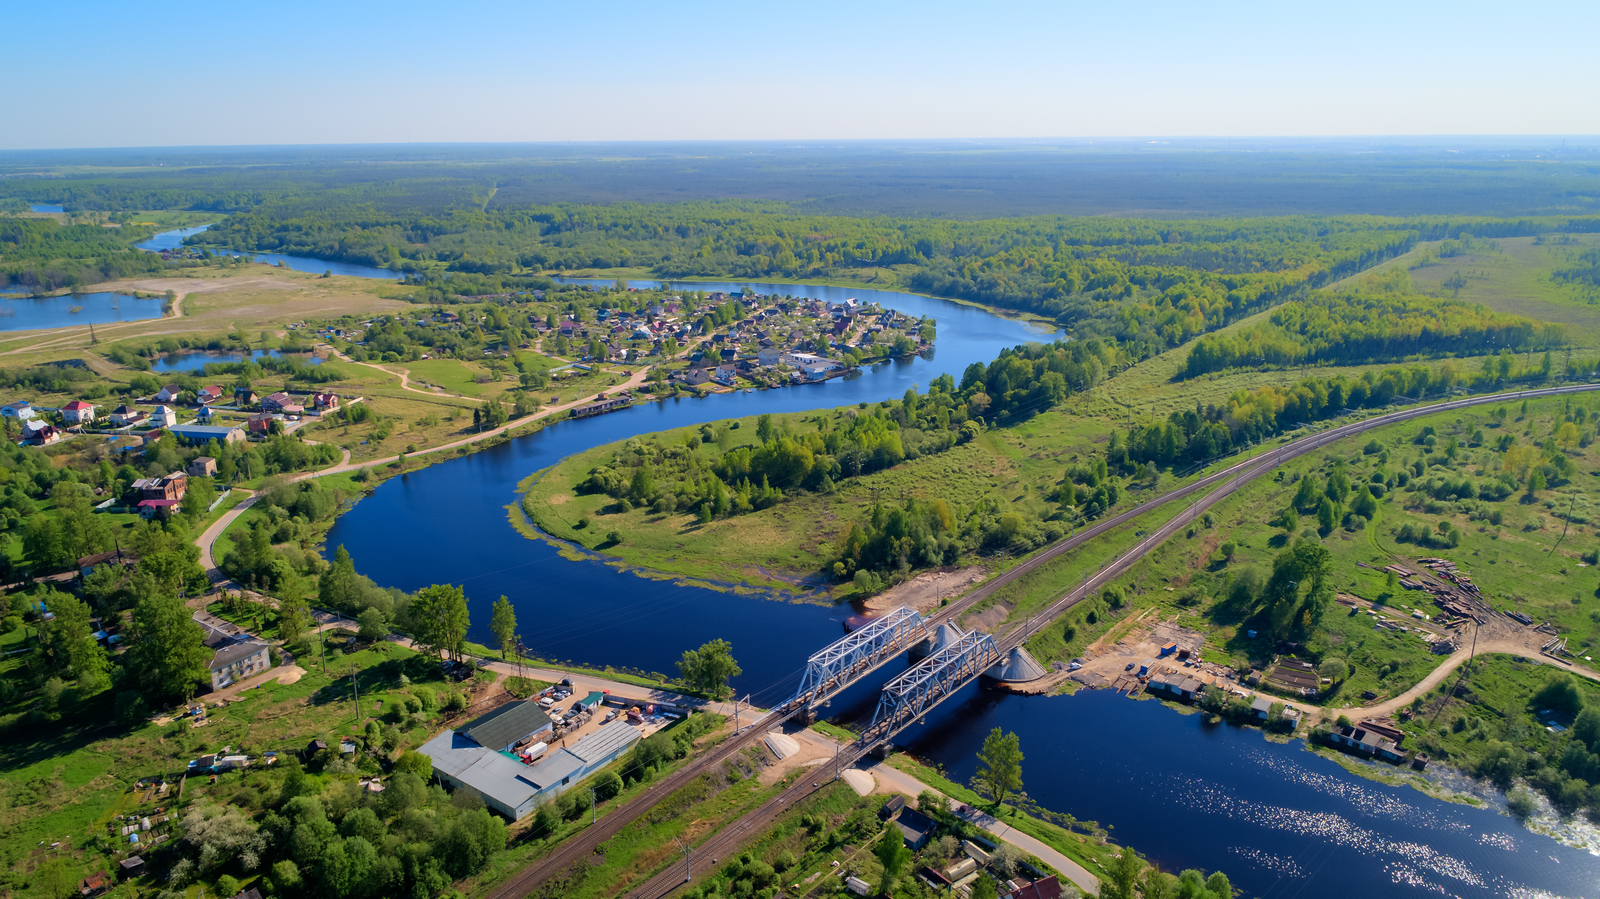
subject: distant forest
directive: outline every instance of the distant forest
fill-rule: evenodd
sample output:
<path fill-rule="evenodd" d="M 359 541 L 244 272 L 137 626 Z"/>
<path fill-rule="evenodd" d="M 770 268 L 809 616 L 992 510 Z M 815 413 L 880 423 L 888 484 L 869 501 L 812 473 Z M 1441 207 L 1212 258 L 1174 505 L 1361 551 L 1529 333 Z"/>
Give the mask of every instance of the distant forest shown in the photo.
<path fill-rule="evenodd" d="M 373 211 L 433 215 L 474 208 L 507 209 L 536 204 L 666 203 L 728 199 L 781 201 L 800 214 L 965 218 L 1060 215 L 1178 218 L 1279 215 L 1496 216 L 1600 215 L 1600 156 L 1594 148 L 1543 146 L 1510 140 L 1458 138 L 1421 143 L 1364 139 L 1280 141 L 1192 140 L 1167 143 L 945 141 L 929 142 L 528 144 L 35 151 L 0 151 L 0 197 L 66 205 L 69 210 L 199 209 L 230 213 L 273 202 L 339 190 L 355 191 Z"/>
<path fill-rule="evenodd" d="M 1092 150 L 996 145 L 850 145 L 830 149 L 721 145 L 313 148 L 163 151 L 69 151 L 58 175 L 27 154 L 0 154 L 0 200 L 59 203 L 71 210 L 214 209 L 220 222 L 190 242 L 213 249 L 284 253 L 383 266 L 411 274 L 419 303 L 546 285 L 548 272 L 628 268 L 670 279 L 829 279 L 894 286 L 1033 314 L 1053 320 L 1077 337 L 1113 340 L 1130 360 L 1147 358 L 1262 310 L 1282 306 L 1271 323 L 1202 345 L 1191 358 L 1190 375 L 1264 361 L 1389 359 L 1560 339 L 1525 322 L 1422 299 L 1363 301 L 1365 312 L 1336 312 L 1313 291 L 1412 249 L 1418 241 L 1600 231 L 1600 166 L 1589 160 L 1527 163 L 1484 151 L 1455 160 L 1420 151 L 1378 153 Z M 3 252 L 13 282 L 74 285 L 158 264 L 153 258 L 100 245 L 117 238 L 77 234 L 85 246 L 71 251 L 66 232 L 41 223 L 15 226 L 3 236 L 17 252 Z M 1245 215 L 1249 213 L 1353 209 L 1400 214 Z M 1374 334 L 1364 319 L 1404 317 L 1404 327 Z M 1585 279 L 1593 267 L 1581 264 L 1563 277 Z M 123 169 L 77 175 L 92 165 Z"/>

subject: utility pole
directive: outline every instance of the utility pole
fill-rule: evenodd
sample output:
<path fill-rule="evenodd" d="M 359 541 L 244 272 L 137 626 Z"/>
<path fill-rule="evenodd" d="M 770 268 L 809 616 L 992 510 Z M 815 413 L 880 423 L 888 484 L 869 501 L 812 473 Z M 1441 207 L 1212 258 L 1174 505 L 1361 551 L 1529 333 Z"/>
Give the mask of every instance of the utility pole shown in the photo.
<path fill-rule="evenodd" d="M 593 826 L 597 820 L 597 798 L 594 790 L 591 786 L 589 789 L 591 793 L 591 825 Z"/>
<path fill-rule="evenodd" d="M 837 781 L 840 777 L 839 754 L 839 744 L 835 743 L 835 773 L 834 780 Z"/>
<path fill-rule="evenodd" d="M 691 849 L 686 846 L 677 837 L 673 837 L 675 841 L 684 855 L 686 864 L 686 874 L 685 883 L 692 881 L 692 867 L 690 857 Z"/>

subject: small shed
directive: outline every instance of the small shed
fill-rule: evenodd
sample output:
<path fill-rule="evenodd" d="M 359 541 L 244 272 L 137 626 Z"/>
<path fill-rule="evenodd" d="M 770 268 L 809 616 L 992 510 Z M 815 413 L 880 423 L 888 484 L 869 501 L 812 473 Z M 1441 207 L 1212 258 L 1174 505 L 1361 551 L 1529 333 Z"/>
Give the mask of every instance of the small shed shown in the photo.
<path fill-rule="evenodd" d="M 328 745 L 327 742 L 321 739 L 314 739 L 309 742 L 305 751 L 307 756 L 312 756 L 327 749 Z"/>
<path fill-rule="evenodd" d="M 139 856 L 136 855 L 120 861 L 121 876 L 125 878 L 137 877 L 143 874 L 145 867 L 144 860 Z"/>
<path fill-rule="evenodd" d="M 906 802 L 903 795 L 896 794 L 883 804 L 878 813 L 880 820 L 886 820 L 891 818 L 905 808 Z"/>
<path fill-rule="evenodd" d="M 109 889 L 114 884 L 106 872 L 98 871 L 80 880 L 79 889 L 80 896 L 87 897 L 97 896 Z"/>

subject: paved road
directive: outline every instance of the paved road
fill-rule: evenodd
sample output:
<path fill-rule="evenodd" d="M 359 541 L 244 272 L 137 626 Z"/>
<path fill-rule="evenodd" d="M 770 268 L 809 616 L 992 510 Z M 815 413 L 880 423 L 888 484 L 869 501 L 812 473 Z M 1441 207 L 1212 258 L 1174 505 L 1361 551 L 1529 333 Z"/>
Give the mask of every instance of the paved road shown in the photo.
<path fill-rule="evenodd" d="M 966 805 L 957 800 L 950 800 L 955 814 L 1039 859 L 1053 868 L 1090 895 L 1097 895 L 1099 883 L 1096 877 L 1078 863 L 1028 834 L 1018 831 L 986 813 Z M 945 795 L 881 761 L 868 769 L 873 776 L 898 791 L 914 798 L 925 790 Z"/>

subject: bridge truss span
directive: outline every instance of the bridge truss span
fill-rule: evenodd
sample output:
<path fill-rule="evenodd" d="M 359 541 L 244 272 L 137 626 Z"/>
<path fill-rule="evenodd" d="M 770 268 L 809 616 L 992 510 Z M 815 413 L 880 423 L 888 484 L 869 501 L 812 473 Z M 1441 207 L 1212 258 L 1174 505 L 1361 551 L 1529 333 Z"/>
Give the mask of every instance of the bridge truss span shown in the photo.
<path fill-rule="evenodd" d="M 862 735 L 861 743 L 867 745 L 887 740 L 989 669 L 1004 661 L 1001 651 L 991 635 L 973 632 L 924 659 L 883 687 L 871 725 Z"/>
<path fill-rule="evenodd" d="M 902 606 L 887 614 L 874 620 L 811 656 L 797 692 L 786 708 L 805 707 L 816 705 L 914 645 L 931 637 L 922 617 L 908 607 Z"/>

